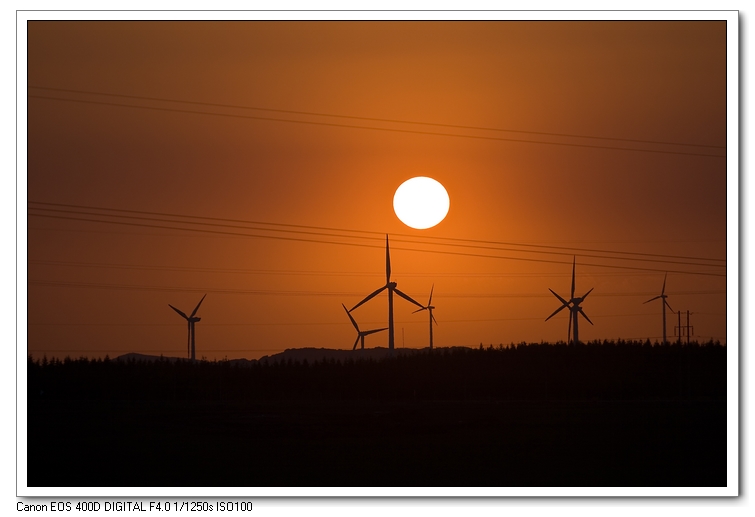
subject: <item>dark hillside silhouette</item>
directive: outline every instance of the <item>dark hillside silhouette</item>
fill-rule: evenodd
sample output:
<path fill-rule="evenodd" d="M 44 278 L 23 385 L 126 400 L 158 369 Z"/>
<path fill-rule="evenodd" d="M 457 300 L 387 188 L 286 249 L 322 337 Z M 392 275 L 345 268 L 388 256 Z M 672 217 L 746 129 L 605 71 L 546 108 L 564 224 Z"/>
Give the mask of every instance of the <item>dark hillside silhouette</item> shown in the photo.
<path fill-rule="evenodd" d="M 28 359 L 28 481 L 31 486 L 717 486 L 726 485 L 726 347 L 717 344 L 663 345 L 618 341 L 572 345 L 546 344 L 427 350 L 376 359 L 257 361 L 241 367 L 238 363 L 177 360 Z M 106 465 L 99 459 L 106 450 L 129 460 Z M 50 459 L 64 463 L 67 469 L 48 469 Z"/>
<path fill-rule="evenodd" d="M 240 368 L 239 362 L 176 361 L 164 358 L 148 362 L 132 358 L 126 361 L 71 359 L 47 361 L 29 359 L 29 399 L 52 399 L 204 400 L 351 399 L 471 399 L 530 400 L 553 399 L 635 399 L 689 397 L 726 397 L 726 348 L 716 344 L 652 345 L 648 343 L 604 341 L 585 344 L 525 344 L 474 349 L 462 348 L 406 351 L 389 358 L 386 348 L 358 351 L 337 351 L 326 359 L 310 360 L 314 357 L 328 357 L 315 349 L 309 349 L 311 354 L 290 351 L 275 359 L 269 357 Z"/>

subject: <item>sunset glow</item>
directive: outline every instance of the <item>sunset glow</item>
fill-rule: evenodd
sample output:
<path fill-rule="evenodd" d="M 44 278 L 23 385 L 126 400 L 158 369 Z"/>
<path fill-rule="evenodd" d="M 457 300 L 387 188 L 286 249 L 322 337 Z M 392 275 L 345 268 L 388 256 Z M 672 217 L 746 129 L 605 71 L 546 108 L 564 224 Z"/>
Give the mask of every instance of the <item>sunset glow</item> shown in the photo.
<path fill-rule="evenodd" d="M 167 304 L 190 311 L 206 293 L 196 325 L 196 358 L 255 358 L 302 346 L 352 349 L 355 331 L 341 306 L 352 307 L 385 279 L 385 234 L 390 236 L 392 273 L 404 293 L 424 302 L 434 284 L 435 347 L 567 340 L 568 310 L 544 321 L 555 308 L 551 290 L 568 294 L 576 255 L 578 285 L 593 288 L 587 312 L 594 325 L 580 325 L 580 339 L 664 339 L 660 309 L 642 303 L 656 294 L 666 274 L 668 303 L 694 326 L 694 338 L 727 341 L 726 23 L 722 22 L 536 22 L 58 22 L 30 22 L 28 33 L 28 347 L 34 355 L 112 357 L 131 352 L 186 357 L 187 325 Z M 418 349 L 428 344 L 427 317 L 396 305 L 397 341 Z M 359 308 L 358 326 L 368 329 L 387 327 L 387 311 L 377 303 Z M 367 338 L 368 346 L 386 346 L 386 333 Z M 673 336 L 681 316 L 668 316 L 667 335 Z"/>

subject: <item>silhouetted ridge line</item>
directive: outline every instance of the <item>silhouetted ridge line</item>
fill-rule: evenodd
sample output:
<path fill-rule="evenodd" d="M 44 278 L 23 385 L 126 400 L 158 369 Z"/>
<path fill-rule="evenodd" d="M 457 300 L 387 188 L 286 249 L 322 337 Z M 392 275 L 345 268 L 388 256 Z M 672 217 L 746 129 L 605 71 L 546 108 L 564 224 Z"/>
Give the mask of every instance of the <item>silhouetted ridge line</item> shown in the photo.
<path fill-rule="evenodd" d="M 118 357 L 139 356 L 155 358 L 174 359 L 184 361 L 188 359 L 164 355 L 170 353 L 182 353 L 183 349 L 164 349 L 156 350 L 149 354 L 132 353 L 130 349 L 100 349 L 96 348 L 84 349 L 76 349 L 60 348 L 56 349 L 37 348 L 28 351 L 28 355 L 36 357 L 47 356 L 49 360 L 53 358 L 61 359 L 67 356 L 70 357 L 70 353 L 124 353 Z M 591 341 L 586 345 L 592 345 L 597 342 L 611 343 L 622 342 L 629 344 L 636 343 L 643 344 L 652 339 L 656 346 L 660 346 L 661 336 L 645 336 L 643 337 L 628 337 L 620 339 L 599 339 Z M 213 349 L 212 352 L 229 352 L 246 353 L 273 352 L 275 356 L 290 350 L 302 350 L 300 349 L 274 348 L 236 348 L 234 349 Z M 701 343 L 705 340 L 721 344 L 721 338 L 714 336 L 695 336 L 699 338 L 695 343 Z M 420 353 L 426 349 L 420 348 L 397 348 L 396 351 L 406 351 L 407 354 Z M 354 359 L 353 351 L 345 349 L 329 349 L 338 352 L 343 352 L 347 360 Z M 511 343 L 505 347 L 552 345 L 547 343 L 533 343 L 524 345 Z M 208 360 L 203 358 L 203 362 L 215 363 L 227 361 L 231 362 L 237 360 L 218 359 Z M 97 358 L 89 358 L 84 355 L 78 358 L 90 361 L 97 361 Z M 470 321 L 507 321 L 512 319 L 503 319 L 501 320 L 467 320 Z M 452 348 L 473 350 L 475 348 L 458 346 Z M 542 318 L 513 318 L 513 320 L 521 319 L 542 320 Z M 67 353 L 59 356 L 51 355 L 56 353 Z M 553 344 L 554 346 L 563 345 L 563 342 Z M 444 323 L 452 322 L 456 320 L 444 320 Z M 257 361 L 253 359 L 240 359 L 246 361 Z M 364 350 L 379 350 L 380 347 Z M 725 343 L 719 345 L 726 347 Z M 676 342 L 672 345 L 678 346 Z M 682 346 L 687 346 L 685 342 Z"/>
<path fill-rule="evenodd" d="M 333 114 L 315 112 L 266 108 L 238 105 L 172 99 L 132 95 L 108 93 L 38 86 L 28 86 L 28 88 L 62 92 L 145 100 L 228 108 L 253 110 L 337 118 L 383 122 L 453 128 L 516 133 L 575 138 L 591 139 L 640 143 L 721 149 L 726 149 L 727 146 L 635 139 L 571 134 L 507 129 L 415 121 Z"/>
<path fill-rule="evenodd" d="M 249 229 L 250 230 L 273 231 L 288 233 L 299 233 L 309 235 L 377 240 L 377 237 L 355 236 L 349 236 L 326 233 L 264 228 L 249 228 L 242 226 L 221 224 L 218 222 L 238 223 L 253 225 L 266 225 L 323 230 L 340 232 L 361 233 L 372 235 L 384 235 L 380 232 L 301 225 L 218 218 L 155 212 L 115 209 L 110 208 L 35 202 L 29 203 L 36 204 L 85 209 L 90 212 L 82 212 L 67 210 L 29 207 L 33 210 L 105 217 L 114 217 L 162 222 Z M 572 255 L 574 251 L 626 255 L 633 255 L 646 257 L 677 258 L 701 261 L 724 262 L 724 264 L 695 264 L 684 262 L 648 259 L 630 258 L 590 255 L 581 255 L 593 258 L 671 263 L 685 265 L 720 267 L 725 267 L 725 259 L 655 254 L 636 252 L 631 252 L 539 245 L 466 239 L 435 237 L 426 238 L 447 241 L 472 242 L 484 244 L 490 244 L 563 250 L 562 252 L 517 249 L 450 243 L 446 244 L 428 241 L 394 239 L 394 241 L 413 244 L 430 245 L 444 245 L 448 246 L 532 253 L 563 255 Z M 113 212 L 120 212 L 167 217 L 173 217 L 219 221 L 216 223 L 182 221 L 115 214 L 105 214 L 91 213 L 95 210 Z M 394 234 L 402 236 L 415 238 L 418 236 L 407 234 Z"/>
<path fill-rule="evenodd" d="M 267 117 L 198 111 L 182 109 L 147 106 L 143 106 L 77 99 L 71 99 L 33 95 L 29 95 L 28 98 L 33 98 L 98 105 L 111 106 L 157 111 L 215 116 L 242 119 L 259 120 L 320 126 L 399 133 L 474 139 L 557 146 L 609 150 L 666 154 L 720 158 L 726 159 L 726 155 L 718 155 L 703 153 L 632 148 L 558 142 L 539 141 L 476 135 L 468 135 L 401 129 L 364 126 L 323 122 L 285 119 Z"/>
<path fill-rule="evenodd" d="M 461 347 L 425 349 L 396 349 L 393 355 L 385 348 L 359 350 L 293 349 L 235 366 L 231 361 L 177 361 L 167 357 L 127 356 L 126 361 L 77 359 L 52 360 L 27 357 L 29 401 L 46 399 L 151 400 L 184 399 L 236 400 L 381 399 L 479 399 L 517 400 L 548 399 L 655 399 L 659 397 L 726 397 L 726 347 L 714 342 L 662 345 L 645 341 L 616 340 L 567 345 L 563 343 L 514 344 L 473 348 Z M 691 362 L 691 368 L 679 370 L 680 361 Z"/>

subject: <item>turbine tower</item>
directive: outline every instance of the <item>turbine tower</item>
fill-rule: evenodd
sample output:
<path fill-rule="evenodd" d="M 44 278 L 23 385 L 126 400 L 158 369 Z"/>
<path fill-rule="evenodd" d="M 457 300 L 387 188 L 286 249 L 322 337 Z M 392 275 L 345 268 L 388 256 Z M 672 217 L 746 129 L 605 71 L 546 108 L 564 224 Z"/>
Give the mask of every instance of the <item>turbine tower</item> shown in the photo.
<path fill-rule="evenodd" d="M 361 339 L 361 349 L 364 350 L 364 340 L 365 336 L 382 331 L 389 329 L 387 327 L 383 328 L 371 330 L 363 331 L 360 330 L 356 322 L 349 312 L 347 308 L 342 303 L 342 305 L 358 334 L 353 346 L 352 350 L 356 350 L 357 345 Z"/>
<path fill-rule="evenodd" d="M 169 304 L 168 305 L 188 322 L 188 342 L 187 346 L 188 350 L 188 354 L 191 360 L 195 360 L 195 323 L 200 321 L 202 319 L 196 316 L 195 315 L 206 295 L 205 294 L 195 308 L 189 317 L 186 314 L 175 307 Z"/>
<path fill-rule="evenodd" d="M 397 283 L 390 280 L 391 267 L 390 266 L 390 259 L 388 235 L 386 233 L 386 284 L 366 297 L 347 312 L 352 312 L 357 308 L 371 299 L 380 293 L 384 290 L 388 289 L 388 344 L 389 351 L 392 353 L 394 349 L 394 329 L 393 306 L 393 296 L 394 292 L 398 295 L 421 308 L 424 308 L 421 304 L 414 300 L 410 297 L 397 289 Z"/>
<path fill-rule="evenodd" d="M 663 344 L 667 344 L 666 319 L 666 314 L 665 310 L 667 306 L 673 311 L 670 305 L 666 300 L 665 289 L 667 273 L 664 276 L 664 280 L 661 294 L 643 303 L 645 304 L 660 298 L 663 301 L 662 306 L 663 335 Z"/>
<path fill-rule="evenodd" d="M 562 302 L 562 306 L 552 313 L 545 321 L 547 321 L 565 308 L 568 308 L 570 312 L 569 321 L 569 328 L 566 342 L 570 342 L 571 336 L 571 328 L 573 322 L 574 330 L 574 342 L 579 343 L 578 324 L 578 314 L 581 314 L 592 326 L 593 324 L 586 315 L 580 305 L 586 298 L 594 288 L 591 288 L 586 294 L 581 297 L 574 297 L 575 287 L 575 277 L 576 257 L 574 257 L 571 290 L 570 301 L 566 300 L 549 288 L 550 291 Z"/>
<path fill-rule="evenodd" d="M 434 349 L 433 348 L 433 328 L 432 324 L 434 321 L 436 325 L 438 325 L 437 321 L 434 317 L 432 311 L 436 308 L 431 305 L 434 286 L 434 284 L 431 288 L 431 292 L 427 306 L 426 306 L 414 311 L 413 313 L 419 312 L 423 310 L 428 310 L 430 322 L 429 323 L 429 328 L 430 350 Z"/>

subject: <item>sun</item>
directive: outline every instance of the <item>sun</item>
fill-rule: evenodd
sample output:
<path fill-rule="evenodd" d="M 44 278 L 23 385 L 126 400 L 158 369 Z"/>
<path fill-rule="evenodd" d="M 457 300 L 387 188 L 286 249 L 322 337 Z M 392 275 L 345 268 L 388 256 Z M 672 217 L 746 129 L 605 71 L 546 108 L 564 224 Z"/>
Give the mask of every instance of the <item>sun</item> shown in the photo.
<path fill-rule="evenodd" d="M 393 200 L 394 211 L 399 219 L 408 226 L 415 229 L 426 229 L 435 226 L 445 218 L 449 210 L 450 202 L 448 193 L 441 183 L 429 177 L 414 177 L 402 183 L 395 192 Z"/>

